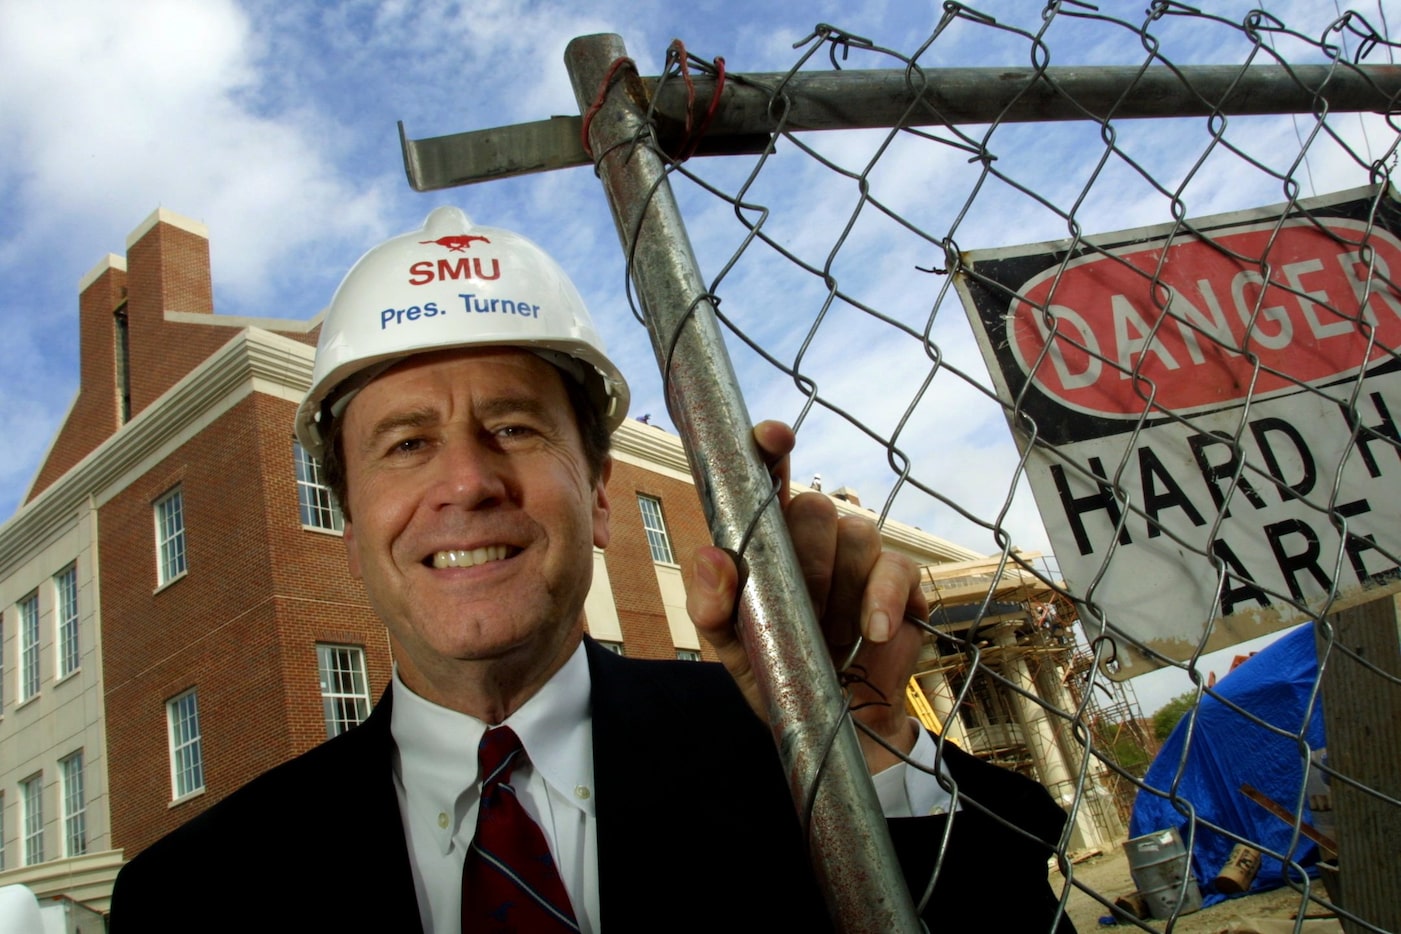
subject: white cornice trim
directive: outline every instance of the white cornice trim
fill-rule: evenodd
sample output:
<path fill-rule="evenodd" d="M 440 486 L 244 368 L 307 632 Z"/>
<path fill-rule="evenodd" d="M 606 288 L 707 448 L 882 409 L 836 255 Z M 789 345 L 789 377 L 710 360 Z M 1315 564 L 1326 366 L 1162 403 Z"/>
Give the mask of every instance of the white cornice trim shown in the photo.
<path fill-rule="evenodd" d="M 127 236 L 126 243 L 128 250 L 160 222 L 188 232 L 207 240 L 209 239 L 209 228 L 203 223 L 163 208 L 158 208 L 149 215 Z"/>
<path fill-rule="evenodd" d="M 218 417 L 253 391 L 255 381 L 274 390 L 274 394 L 297 399 L 309 387 L 314 348 L 262 328 L 245 328 L 165 393 L 0 526 L 0 575 L 5 575 L 44 541 L 50 529 L 87 505 L 89 496 L 100 506 L 123 488 L 119 481 L 134 468 L 167 448 L 172 449 L 188 440 L 190 426 Z"/>
<path fill-rule="evenodd" d="M 125 257 L 109 253 L 80 278 L 78 286 L 78 291 L 80 295 L 84 292 L 102 275 L 110 270 L 116 270 L 124 272 L 128 269 Z"/>
<path fill-rule="evenodd" d="M 679 478 L 691 483 L 690 465 L 679 437 L 655 426 L 648 425 L 633 419 L 626 419 L 612 435 L 612 452 L 617 459 L 647 467 L 673 473 Z"/>
<path fill-rule="evenodd" d="M 165 311 L 165 318 L 168 322 L 218 326 L 232 328 L 256 328 L 288 333 L 309 333 L 319 322 L 319 317 L 308 321 L 265 317 L 251 317 L 195 312 Z"/>

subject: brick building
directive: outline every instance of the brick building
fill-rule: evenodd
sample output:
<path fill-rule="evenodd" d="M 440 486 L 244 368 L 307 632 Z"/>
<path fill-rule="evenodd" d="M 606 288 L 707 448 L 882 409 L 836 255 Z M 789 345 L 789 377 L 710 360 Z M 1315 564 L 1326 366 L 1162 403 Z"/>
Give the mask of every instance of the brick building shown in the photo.
<path fill-rule="evenodd" d="M 80 389 L 21 507 L 0 530 L 0 885 L 24 882 L 42 896 L 64 895 L 103 912 L 120 863 L 256 775 L 363 717 L 391 677 L 386 634 L 346 569 L 338 511 L 290 434 L 294 410 L 308 383 L 319 320 L 250 319 L 214 314 L 207 231 L 196 223 L 159 209 L 129 235 L 125 257 L 108 256 L 81 280 L 79 302 Z M 615 435 L 612 542 L 595 556 L 595 584 L 585 607 L 593 636 L 634 657 L 699 658 L 704 652 L 685 614 L 678 558 L 709 538 L 679 441 L 667 432 L 630 420 Z M 965 560 L 975 554 L 898 523 L 889 523 L 886 541 L 925 564 Z"/>

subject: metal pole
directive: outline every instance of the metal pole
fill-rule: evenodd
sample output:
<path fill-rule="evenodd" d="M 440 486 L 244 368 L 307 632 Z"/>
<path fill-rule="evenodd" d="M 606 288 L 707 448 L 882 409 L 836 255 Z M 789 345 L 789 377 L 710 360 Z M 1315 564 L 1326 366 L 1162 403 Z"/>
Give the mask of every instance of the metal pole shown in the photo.
<path fill-rule="evenodd" d="M 1174 69 L 1107 66 L 1032 68 L 931 68 L 920 71 L 870 70 L 730 75 L 721 95 L 722 102 L 697 149 L 697 155 L 763 151 L 774 128 L 773 99 L 782 89 L 786 130 L 804 131 L 936 125 L 1249 115 L 1351 111 L 1392 113 L 1401 98 L 1401 65 L 1337 66 L 1188 66 Z M 411 186 L 421 191 L 589 163 L 579 139 L 580 117 L 556 117 L 542 121 L 412 141 L 399 126 L 405 167 Z M 639 88 L 653 101 L 663 146 L 675 144 L 690 104 L 683 82 L 644 77 Z M 715 78 L 699 74 L 693 78 L 695 100 L 709 101 L 715 93 Z"/>
<path fill-rule="evenodd" d="M 934 68 L 919 70 L 859 70 L 805 73 L 754 73 L 735 77 L 724 86 L 724 105 L 707 128 L 707 135 L 736 136 L 768 132 L 773 126 L 772 104 L 776 93 L 786 94 L 786 128 L 792 131 L 997 123 L 1272 114 L 1329 111 L 1392 112 L 1401 91 L 1401 66 L 1187 66 L 1179 69 L 1097 66 L 1045 68 Z M 688 92 L 681 82 L 671 81 L 658 91 L 658 110 L 672 120 L 685 119 Z M 710 100 L 716 80 L 703 74 L 693 78 L 695 99 Z"/>
<path fill-rule="evenodd" d="M 696 486 L 716 544 L 736 551 L 755 517 L 761 517 L 744 551 L 749 583 L 743 591 L 739 623 L 800 816 L 814 795 L 809 836 L 813 865 L 840 931 L 900 932 L 920 930 L 853 727 L 798 567 L 768 473 L 753 443 L 751 424 L 686 231 L 658 156 L 644 144 L 632 145 L 646 133 L 646 92 L 629 62 L 620 69 L 590 125 L 591 148 L 600 156 L 598 168 L 640 298 L 666 387 L 671 414 L 685 445 Z M 603 35 L 575 38 L 564 56 L 581 112 L 589 110 L 607 82 L 612 64 L 628 55 L 620 36 Z"/>

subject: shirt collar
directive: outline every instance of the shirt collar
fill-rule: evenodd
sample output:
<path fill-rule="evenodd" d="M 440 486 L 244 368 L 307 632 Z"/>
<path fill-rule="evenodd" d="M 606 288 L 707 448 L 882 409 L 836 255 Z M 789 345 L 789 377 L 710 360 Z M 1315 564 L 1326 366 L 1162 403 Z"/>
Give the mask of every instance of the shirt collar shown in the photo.
<path fill-rule="evenodd" d="M 593 813 L 592 795 L 593 773 L 590 693 L 592 684 L 582 641 L 563 667 L 531 698 L 504 722 L 516 732 L 533 766 L 560 797 L 573 802 L 589 816 Z"/>
<path fill-rule="evenodd" d="M 392 683 L 391 731 L 397 751 L 396 764 L 410 814 L 435 822 L 439 814 L 452 815 L 453 831 L 475 801 L 478 781 L 477 748 L 488 724 L 476 718 L 433 703 L 416 694 L 403 683 L 395 667 Z M 503 722 L 516 732 L 535 770 L 554 793 L 555 802 L 567 802 L 591 817 L 594 811 L 590 696 L 591 680 L 582 642 L 564 665 L 525 704 Z M 437 836 L 445 851 L 450 844 L 451 833 Z"/>

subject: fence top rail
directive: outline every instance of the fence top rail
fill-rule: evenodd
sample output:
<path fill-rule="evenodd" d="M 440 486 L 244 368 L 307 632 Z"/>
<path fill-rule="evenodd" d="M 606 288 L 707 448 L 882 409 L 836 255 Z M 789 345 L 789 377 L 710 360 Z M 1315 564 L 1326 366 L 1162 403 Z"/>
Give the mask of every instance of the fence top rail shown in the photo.
<path fill-rule="evenodd" d="M 774 132 L 1001 123 L 1344 112 L 1394 113 L 1401 108 L 1401 65 L 1326 65 L 1111 66 L 915 68 L 727 75 L 721 90 L 721 102 L 695 152 L 698 156 L 761 152 Z M 407 180 L 419 192 L 592 163 L 581 142 L 581 117 L 556 115 L 548 120 L 411 140 L 400 122 L 399 129 Z M 712 74 L 692 77 L 693 93 L 681 81 L 655 76 L 640 79 L 653 108 L 659 142 L 669 152 L 682 142 L 688 108 L 708 107 L 718 82 Z M 778 94 L 784 101 L 781 123 L 773 105 Z"/>

